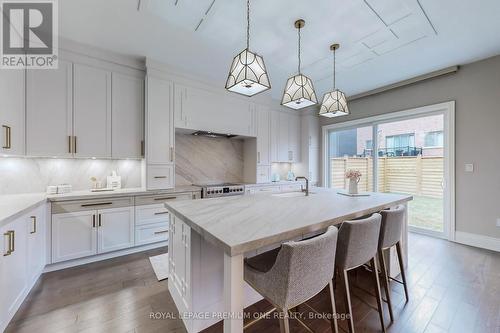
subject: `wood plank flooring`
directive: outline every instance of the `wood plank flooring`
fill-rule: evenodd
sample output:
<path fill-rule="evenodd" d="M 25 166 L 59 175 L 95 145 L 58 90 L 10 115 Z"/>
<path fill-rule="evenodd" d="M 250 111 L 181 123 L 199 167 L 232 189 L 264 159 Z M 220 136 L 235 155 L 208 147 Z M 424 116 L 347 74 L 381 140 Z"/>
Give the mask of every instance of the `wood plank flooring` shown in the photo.
<path fill-rule="evenodd" d="M 169 332 L 186 332 L 180 319 L 167 288 L 167 281 L 158 282 L 147 257 L 165 252 L 167 248 L 163 248 L 60 271 L 44 274 L 23 304 L 5 332 L 108 332 L 116 333 Z M 405 303 L 403 288 L 396 283 L 391 283 L 395 320 L 391 326 L 386 306 L 385 316 L 388 332 L 422 332 L 429 333 L 454 332 L 500 333 L 500 254 L 410 233 L 408 278 L 410 286 L 410 301 Z M 356 332 L 381 332 L 375 299 L 366 292 L 373 292 L 369 275 L 362 269 L 351 274 L 354 317 Z M 298 308 L 298 312 L 313 332 L 331 332 L 328 320 L 313 318 L 318 316 L 309 306 L 322 313 L 328 314 L 328 294 L 325 290 L 316 297 Z M 249 327 L 245 332 L 279 332 L 278 320 L 271 314 L 269 319 L 265 319 Z M 266 311 L 270 306 L 264 300 L 245 310 L 251 314 Z M 337 312 L 344 313 L 341 285 L 336 290 Z M 308 332 L 298 321 L 291 319 L 291 332 Z M 216 324 L 203 333 L 222 332 L 222 324 Z M 157 312 L 168 315 L 162 319 L 151 319 L 150 315 Z M 347 321 L 339 320 L 341 331 L 347 331 Z"/>

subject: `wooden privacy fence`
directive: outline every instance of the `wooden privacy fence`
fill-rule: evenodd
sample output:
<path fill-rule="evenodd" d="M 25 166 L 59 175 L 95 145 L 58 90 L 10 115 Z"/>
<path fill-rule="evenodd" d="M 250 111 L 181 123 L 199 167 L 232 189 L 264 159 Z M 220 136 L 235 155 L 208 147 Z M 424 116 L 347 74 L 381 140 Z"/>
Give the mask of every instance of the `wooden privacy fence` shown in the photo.
<path fill-rule="evenodd" d="M 444 161 L 443 157 L 423 157 L 419 155 L 410 157 L 380 157 L 378 161 L 378 187 L 380 192 L 389 192 L 404 193 L 439 198 L 443 197 Z M 342 157 L 340 158 L 331 158 L 330 170 L 330 182 L 333 187 L 342 188 L 347 188 L 347 181 L 344 176 L 345 172 L 350 169 L 359 170 L 362 174 L 359 184 L 359 191 L 373 191 L 373 157 Z"/>

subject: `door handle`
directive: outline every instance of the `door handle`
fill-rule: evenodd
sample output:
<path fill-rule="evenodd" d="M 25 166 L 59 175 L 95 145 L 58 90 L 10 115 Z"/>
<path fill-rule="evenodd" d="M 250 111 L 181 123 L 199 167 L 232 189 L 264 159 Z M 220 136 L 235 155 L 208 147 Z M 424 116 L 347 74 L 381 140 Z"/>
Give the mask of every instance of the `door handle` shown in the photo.
<path fill-rule="evenodd" d="M 98 226 L 101 227 L 102 225 L 102 215 L 100 214 L 98 214 Z"/>
<path fill-rule="evenodd" d="M 94 213 L 92 216 L 92 227 L 95 228 L 96 226 L 96 217 Z"/>
<path fill-rule="evenodd" d="M 31 216 L 32 221 L 33 231 L 30 232 L 30 234 L 35 234 L 37 231 L 37 220 L 36 216 Z"/>
<path fill-rule="evenodd" d="M 11 127 L 10 127 L 6 125 L 2 125 L 2 126 L 5 130 L 5 145 L 1 148 L 6 149 L 11 149 Z"/>
<path fill-rule="evenodd" d="M 72 137 L 70 136 L 68 136 L 68 153 L 70 153 L 71 155 L 72 151 Z"/>
<path fill-rule="evenodd" d="M 74 145 L 73 153 L 75 153 L 76 155 L 77 151 L 77 136 L 73 136 L 73 147 Z"/>

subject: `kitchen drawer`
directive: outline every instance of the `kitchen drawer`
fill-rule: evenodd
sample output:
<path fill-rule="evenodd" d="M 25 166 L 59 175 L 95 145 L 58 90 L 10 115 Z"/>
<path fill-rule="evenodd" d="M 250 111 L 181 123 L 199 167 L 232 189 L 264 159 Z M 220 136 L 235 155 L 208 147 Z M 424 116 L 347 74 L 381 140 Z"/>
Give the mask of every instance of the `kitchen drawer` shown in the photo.
<path fill-rule="evenodd" d="M 126 198 L 117 198 L 85 200 L 75 201 L 60 202 L 56 202 L 52 203 L 52 214 L 68 213 L 72 212 L 87 211 L 100 209 L 104 209 L 124 207 L 129 207 L 134 206 L 133 197 L 128 197 Z"/>
<path fill-rule="evenodd" d="M 256 187 L 252 188 L 252 193 L 267 193 L 265 192 L 274 193 L 279 192 L 281 191 L 280 186 L 279 186 L 273 185 L 275 186 L 266 186 Z"/>
<path fill-rule="evenodd" d="M 168 223 L 169 217 L 168 211 L 163 204 L 155 204 L 151 205 L 137 206 L 135 210 L 135 226 L 154 223 L 161 222 Z"/>
<path fill-rule="evenodd" d="M 285 192 L 300 191 L 302 189 L 302 185 L 300 184 L 290 184 L 286 185 L 281 185 L 281 192 Z M 305 188 L 305 185 L 304 186 Z"/>
<path fill-rule="evenodd" d="M 146 205 L 161 204 L 167 201 L 180 200 L 188 200 L 193 199 L 193 193 L 172 193 L 170 194 L 163 194 L 143 196 L 137 196 L 135 199 L 135 205 L 137 206 Z"/>
<path fill-rule="evenodd" d="M 168 189 L 174 187 L 174 165 L 147 165 L 147 189 L 150 190 Z"/>
<path fill-rule="evenodd" d="M 144 225 L 136 226 L 135 231 L 135 246 L 141 245 L 164 241 L 168 240 L 168 222 L 160 222 L 158 223 L 148 224 Z"/>

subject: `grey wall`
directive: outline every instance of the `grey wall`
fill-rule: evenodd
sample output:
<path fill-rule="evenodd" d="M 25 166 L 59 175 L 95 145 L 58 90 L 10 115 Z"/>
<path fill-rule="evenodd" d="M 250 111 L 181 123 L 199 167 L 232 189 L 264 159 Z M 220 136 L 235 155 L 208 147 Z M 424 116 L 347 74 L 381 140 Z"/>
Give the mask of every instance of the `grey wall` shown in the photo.
<path fill-rule="evenodd" d="M 350 107 L 351 115 L 337 119 L 321 118 L 319 126 L 418 107 L 452 100 L 456 102 L 456 229 L 460 231 L 500 238 L 500 227 L 496 227 L 496 219 L 500 217 L 500 55 L 478 62 L 462 66 L 458 73 L 422 82 L 417 84 L 352 101 Z M 474 163 L 474 173 L 464 173 L 464 163 Z"/>

